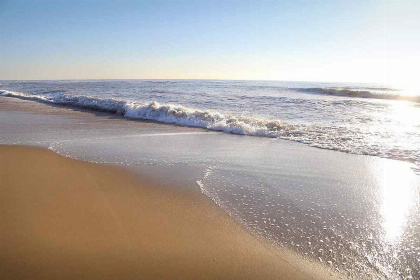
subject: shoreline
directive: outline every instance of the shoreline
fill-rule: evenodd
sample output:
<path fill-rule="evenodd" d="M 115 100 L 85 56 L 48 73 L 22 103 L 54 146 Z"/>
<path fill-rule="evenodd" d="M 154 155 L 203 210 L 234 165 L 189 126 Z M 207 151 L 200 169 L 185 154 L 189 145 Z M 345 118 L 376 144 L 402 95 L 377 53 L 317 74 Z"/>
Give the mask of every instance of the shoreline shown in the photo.
<path fill-rule="evenodd" d="M 27 107 L 25 103 L 36 104 L 35 107 L 40 108 L 49 107 L 43 114 L 63 114 L 63 110 L 67 110 L 67 112 L 76 115 L 81 115 L 85 114 L 106 117 L 117 120 L 122 120 L 135 123 L 135 122 L 139 122 L 143 124 L 158 125 L 191 129 L 189 130 L 202 131 L 212 133 L 224 133 L 243 136 L 271 138 L 272 139 L 279 139 L 296 143 L 304 143 L 304 141 L 297 141 L 292 139 L 282 138 L 277 138 L 277 136 L 265 136 L 243 133 L 229 132 L 222 130 L 174 122 L 171 121 L 167 122 L 159 120 L 133 117 L 129 113 L 128 117 L 124 114 L 117 113 L 118 110 L 101 109 L 95 105 L 92 107 L 72 104 L 56 103 L 30 97 L 2 95 L 0 93 L 0 97 L 8 100 L 3 105 L 0 99 L 0 111 L 4 108 L 7 110 L 16 110 L 24 112 L 35 112 L 39 113 L 38 111 Z M 354 152 L 332 148 L 326 148 L 321 145 L 311 145 L 307 143 L 304 144 L 314 148 L 355 155 L 360 155 L 383 158 L 384 159 L 395 160 L 409 163 L 416 174 L 420 176 L 420 167 L 416 159 L 398 156 L 399 157 L 392 157 L 384 155 L 360 152 Z"/>
<path fill-rule="evenodd" d="M 302 271 L 319 271 L 318 279 L 344 277 L 367 279 L 373 277 L 387 277 L 397 271 L 404 271 L 407 266 L 416 273 L 415 249 L 393 261 L 383 249 L 390 247 L 398 253 L 404 248 L 416 248 L 417 236 L 415 231 L 416 215 L 407 216 L 407 227 L 403 228 L 404 223 L 394 223 L 396 216 L 403 218 L 410 211 L 416 211 L 419 181 L 408 163 L 368 156 L 354 155 L 309 147 L 295 142 L 203 131 L 202 129 L 128 120 L 105 113 L 97 113 L 64 107 L 52 106 L 36 102 L 5 97 L 0 99 L 0 144 L 15 145 L 45 148 L 57 154 L 68 158 L 125 170 L 145 185 L 163 191 L 163 197 L 177 193 L 198 203 L 205 213 L 217 212 L 253 237 L 258 243 L 274 250 L 281 261 L 285 260 Z M 400 248 L 385 237 L 395 233 L 397 238 L 406 239 Z M 370 242 L 373 233 L 375 247 L 365 247 L 366 242 Z M 391 187 L 399 183 L 399 192 L 395 193 Z M 396 178 L 405 178 L 402 182 Z M 369 262 L 370 257 L 376 262 Z"/>
<path fill-rule="evenodd" d="M 89 163 L 63 157 L 45 149 L 30 147 L 0 145 L 1 205 L 1 261 L 0 270 L 7 279 L 21 279 L 26 278 L 95 279 L 118 278 L 133 279 L 139 277 L 159 279 L 189 279 L 197 277 L 203 279 L 312 279 L 331 279 L 328 272 L 297 262 L 289 263 L 273 248 L 247 231 L 197 192 L 180 191 L 175 188 L 169 189 L 120 167 Z"/>

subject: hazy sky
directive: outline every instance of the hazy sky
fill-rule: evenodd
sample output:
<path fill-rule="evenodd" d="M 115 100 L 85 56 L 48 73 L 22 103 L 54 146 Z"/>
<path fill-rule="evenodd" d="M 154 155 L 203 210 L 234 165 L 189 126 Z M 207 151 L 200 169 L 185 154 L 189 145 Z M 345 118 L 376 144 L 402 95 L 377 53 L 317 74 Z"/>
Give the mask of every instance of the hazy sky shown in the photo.
<path fill-rule="evenodd" d="M 242 79 L 375 82 L 412 85 L 417 82 L 420 64 L 420 1 L 268 1 L 33 1 L 14 1 L 0 0 L 0 79 L 29 79 L 152 78 Z"/>

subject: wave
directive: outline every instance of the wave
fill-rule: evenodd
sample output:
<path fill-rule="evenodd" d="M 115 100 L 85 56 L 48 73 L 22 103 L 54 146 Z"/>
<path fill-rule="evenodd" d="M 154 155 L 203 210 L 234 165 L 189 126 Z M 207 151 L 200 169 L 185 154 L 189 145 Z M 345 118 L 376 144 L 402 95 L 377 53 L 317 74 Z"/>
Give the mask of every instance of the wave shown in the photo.
<path fill-rule="evenodd" d="M 231 114 L 226 114 L 216 111 L 195 109 L 173 104 L 160 104 L 156 101 L 144 102 L 136 102 L 113 99 L 103 99 L 81 95 L 73 95 L 62 93 L 50 93 L 43 95 L 36 95 L 10 91 L 6 90 L 0 90 L 0 95 L 38 101 L 52 104 L 72 106 L 80 108 L 107 112 L 123 116 L 129 118 L 147 120 L 178 125 L 204 128 L 212 130 L 245 135 L 273 137 L 286 136 L 296 136 L 300 134 L 299 128 L 294 125 L 275 120 L 273 121 L 243 116 L 238 116 Z"/>
<path fill-rule="evenodd" d="M 348 97 L 366 98 L 381 99 L 398 100 L 402 100 L 420 103 L 420 96 L 416 96 L 400 95 L 395 93 L 397 90 L 389 88 L 362 88 L 358 89 L 350 88 L 295 88 L 293 89 L 300 92 L 311 93 L 328 95 Z"/>
<path fill-rule="evenodd" d="M 368 133 L 360 131 L 356 128 L 352 129 L 347 127 L 335 126 L 326 126 L 290 123 L 279 120 L 270 120 L 215 111 L 190 108 L 184 106 L 171 104 L 161 104 L 155 101 L 145 102 L 137 102 L 114 99 L 103 99 L 94 97 L 53 92 L 42 95 L 36 95 L 5 90 L 0 90 L 0 96 L 6 96 L 52 104 L 76 107 L 90 110 L 107 112 L 133 119 L 148 120 L 163 123 L 201 128 L 235 134 L 278 138 L 307 144 L 314 147 L 356 154 L 370 155 L 409 161 L 420 167 L 420 153 L 406 150 L 384 149 L 360 140 L 361 135 Z M 368 137 L 373 135 L 365 135 Z"/>

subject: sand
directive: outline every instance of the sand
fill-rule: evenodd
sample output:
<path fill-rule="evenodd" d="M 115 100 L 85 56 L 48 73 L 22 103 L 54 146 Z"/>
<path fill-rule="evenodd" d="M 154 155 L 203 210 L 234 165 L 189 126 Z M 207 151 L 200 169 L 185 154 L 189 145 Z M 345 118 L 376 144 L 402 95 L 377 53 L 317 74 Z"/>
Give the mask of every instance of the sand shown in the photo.
<path fill-rule="evenodd" d="M 294 259 L 259 238 L 254 236 L 231 219 L 208 199 L 195 190 L 188 191 L 184 188 L 166 188 L 144 176 L 119 167 L 83 162 L 60 156 L 48 150 L 30 147 L 0 146 L 0 279 L 323 279 L 332 279 L 329 273 L 302 260 Z"/>

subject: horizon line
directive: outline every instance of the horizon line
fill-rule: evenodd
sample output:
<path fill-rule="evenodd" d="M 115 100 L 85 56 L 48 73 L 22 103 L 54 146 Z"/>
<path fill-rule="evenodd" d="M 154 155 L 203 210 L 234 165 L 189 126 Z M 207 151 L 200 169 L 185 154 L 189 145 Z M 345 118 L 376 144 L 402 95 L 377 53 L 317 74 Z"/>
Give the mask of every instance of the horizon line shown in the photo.
<path fill-rule="evenodd" d="M 164 80 L 181 81 L 185 80 L 208 81 L 244 81 L 267 82 L 295 82 L 318 83 L 328 83 L 341 84 L 345 83 L 360 84 L 379 84 L 386 85 L 382 82 L 366 82 L 344 81 L 337 81 L 331 82 L 333 81 L 299 80 L 285 80 L 263 79 L 222 79 L 200 78 L 183 78 L 185 79 L 179 78 L 77 78 L 55 79 L 1 79 L 0 77 L 0 81 L 78 81 L 101 80 L 110 80 L 108 81 L 117 80 Z M 392 85 L 391 83 L 387 85 Z"/>

